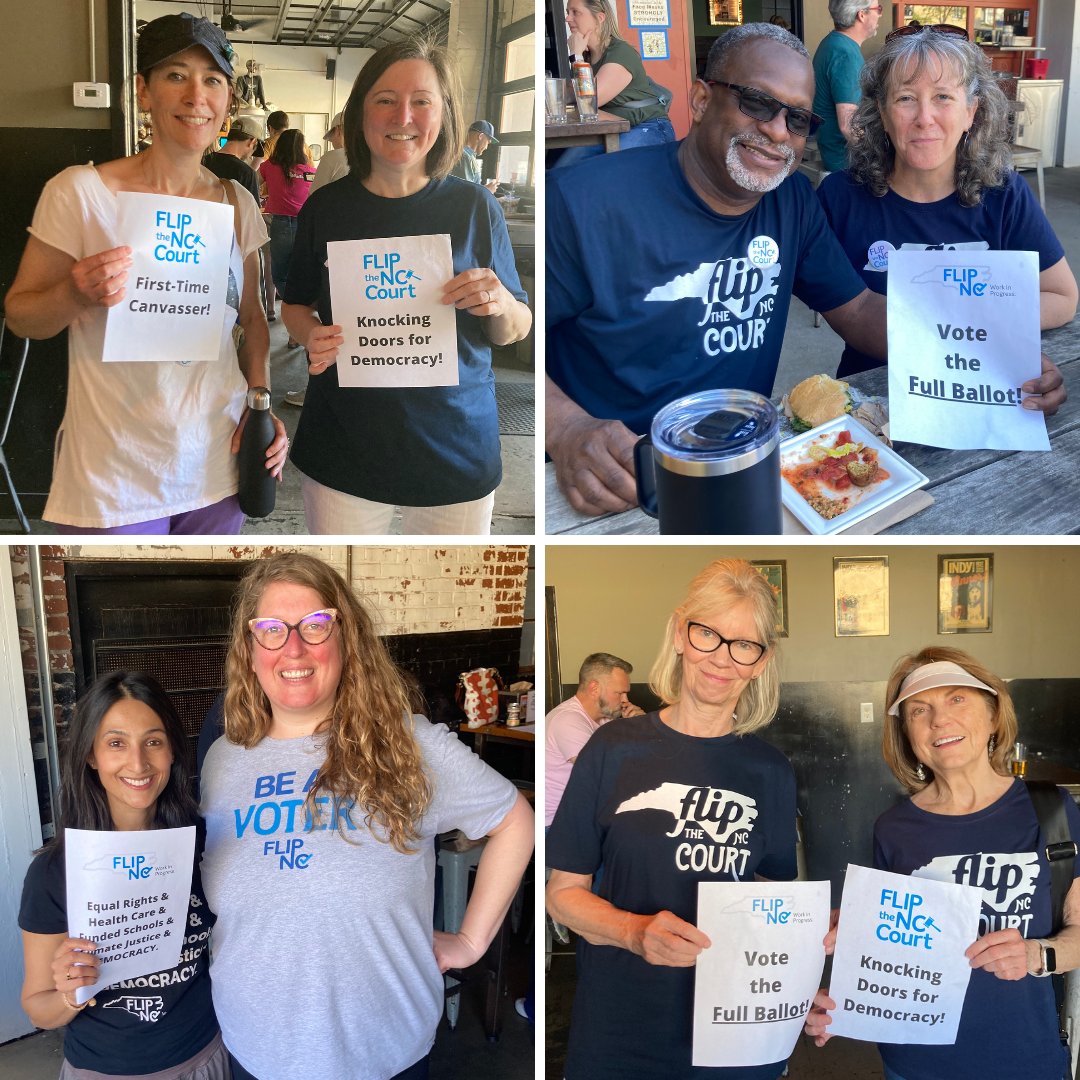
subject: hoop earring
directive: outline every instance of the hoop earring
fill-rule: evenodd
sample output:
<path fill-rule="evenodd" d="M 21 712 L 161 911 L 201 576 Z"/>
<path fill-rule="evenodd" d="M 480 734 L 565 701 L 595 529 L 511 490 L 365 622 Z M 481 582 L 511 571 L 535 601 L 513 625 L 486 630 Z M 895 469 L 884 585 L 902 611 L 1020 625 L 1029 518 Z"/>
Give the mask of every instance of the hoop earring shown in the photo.
<path fill-rule="evenodd" d="M 925 782 L 927 778 L 927 773 L 923 764 L 920 761 L 915 768 L 915 772 L 917 779 L 921 782 Z"/>

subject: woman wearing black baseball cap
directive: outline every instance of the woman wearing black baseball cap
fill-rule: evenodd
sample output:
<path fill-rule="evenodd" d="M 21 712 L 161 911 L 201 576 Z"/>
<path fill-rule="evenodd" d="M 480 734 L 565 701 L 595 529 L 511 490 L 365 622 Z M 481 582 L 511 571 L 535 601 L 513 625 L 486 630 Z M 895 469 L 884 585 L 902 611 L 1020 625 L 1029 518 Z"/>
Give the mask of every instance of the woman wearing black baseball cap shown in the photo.
<path fill-rule="evenodd" d="M 237 534 L 245 518 L 237 502 L 238 477 L 236 461 L 248 387 L 269 385 L 269 334 L 258 296 L 258 250 L 268 239 L 255 200 L 240 184 L 221 181 L 201 164 L 203 153 L 215 140 L 232 102 L 233 50 L 218 26 L 186 13 L 158 18 L 144 26 L 137 43 L 136 93 L 140 109 L 151 114 L 153 144 L 140 154 L 105 163 L 70 167 L 47 183 L 39 201 L 20 268 L 4 303 L 11 330 L 22 336 L 42 340 L 69 329 L 69 385 L 65 415 L 57 438 L 52 485 L 43 517 L 63 533 Z M 101 362 L 108 309 L 124 301 L 132 251 L 117 243 L 118 194 L 127 192 L 172 196 L 233 205 L 235 228 L 230 263 L 226 320 L 220 350 L 183 362 Z M 266 467 L 279 476 L 288 447 L 284 427 L 275 420 L 276 436 L 267 451 Z M 228 331 L 234 319 L 243 332 L 238 349 Z M 147 341 L 147 360 L 153 360 L 152 341 Z"/>

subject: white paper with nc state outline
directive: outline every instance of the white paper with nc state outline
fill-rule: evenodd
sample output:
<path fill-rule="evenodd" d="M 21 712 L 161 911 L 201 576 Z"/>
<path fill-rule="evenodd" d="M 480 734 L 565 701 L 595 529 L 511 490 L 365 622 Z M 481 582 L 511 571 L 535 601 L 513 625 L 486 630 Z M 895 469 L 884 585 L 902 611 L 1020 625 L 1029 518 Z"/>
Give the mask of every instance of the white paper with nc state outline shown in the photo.
<path fill-rule="evenodd" d="M 1022 408 L 1021 384 L 1041 374 L 1038 257 L 1035 252 L 967 250 L 900 251 L 888 254 L 888 351 L 890 434 L 893 440 L 956 449 L 1050 450 L 1043 413 Z"/>
<path fill-rule="evenodd" d="M 825 957 L 824 940 L 829 920 L 830 885 L 828 881 L 812 882 L 699 882 L 697 926 L 713 943 L 698 956 L 695 975 L 693 1065 L 713 1067 L 767 1064 L 785 1060 L 794 1048 L 820 981 Z"/>
<path fill-rule="evenodd" d="M 229 262 L 234 233 L 234 214 L 230 204 L 122 191 L 117 196 L 117 243 L 132 247 L 133 257 L 122 301 L 108 310 L 103 352 L 105 362 L 155 361 L 167 362 L 216 361 L 221 358 L 223 341 L 232 327 L 225 325 L 233 310 L 227 305 Z"/>
<path fill-rule="evenodd" d="M 172 829 L 103 832 L 69 829 L 65 833 L 66 898 L 69 936 L 95 941 L 101 962 L 96 984 L 75 991 L 78 1004 L 90 999 L 97 990 L 121 981 L 168 969 L 178 964 L 185 936 L 190 899 L 195 840 L 195 826 Z"/>
<path fill-rule="evenodd" d="M 344 343 L 337 357 L 338 385 L 353 387 L 399 387 L 450 386 L 459 384 L 456 308 L 441 302 L 444 286 L 454 276 L 450 236 L 444 233 L 431 235 L 331 242 L 327 244 L 329 279 L 334 322 L 343 328 Z"/>
<path fill-rule="evenodd" d="M 846 873 L 829 994 L 837 1005 L 828 1032 L 861 1040 L 942 1045 L 954 1044 L 971 972 L 965 950 L 977 939 L 983 892 L 977 887 L 900 875 L 849 864 Z"/>

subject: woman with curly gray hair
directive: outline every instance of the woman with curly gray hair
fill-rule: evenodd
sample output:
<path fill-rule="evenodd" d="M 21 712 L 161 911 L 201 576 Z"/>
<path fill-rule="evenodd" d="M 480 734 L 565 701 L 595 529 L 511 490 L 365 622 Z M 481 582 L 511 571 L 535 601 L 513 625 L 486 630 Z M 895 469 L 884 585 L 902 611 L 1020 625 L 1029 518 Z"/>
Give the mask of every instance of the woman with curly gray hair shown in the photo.
<path fill-rule="evenodd" d="M 828 219 L 852 262 L 872 291 L 887 292 L 888 253 L 899 249 L 958 248 L 997 250 L 1036 250 L 1039 254 L 1041 328 L 1046 329 L 1069 322 L 1077 310 L 1077 286 L 1058 239 L 1025 181 L 1012 169 L 1007 126 L 1007 104 L 984 55 L 960 27 L 910 24 L 888 35 L 880 52 L 866 63 L 861 75 L 862 99 L 853 118 L 848 171 L 827 176 L 818 191 Z M 1052 413 L 1064 398 L 1060 374 L 1045 357 L 1043 377 L 1024 387 L 1032 407 Z M 843 377 L 879 365 L 880 361 L 846 347 L 837 374 Z"/>

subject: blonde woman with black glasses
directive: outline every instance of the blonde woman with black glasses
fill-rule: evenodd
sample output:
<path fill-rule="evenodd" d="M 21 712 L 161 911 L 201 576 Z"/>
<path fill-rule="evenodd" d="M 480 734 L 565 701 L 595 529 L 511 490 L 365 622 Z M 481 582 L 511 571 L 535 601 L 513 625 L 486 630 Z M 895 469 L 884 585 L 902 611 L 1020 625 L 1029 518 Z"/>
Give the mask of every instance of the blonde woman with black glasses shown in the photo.
<path fill-rule="evenodd" d="M 533 812 L 511 783 L 485 765 L 448 730 L 411 713 L 408 685 L 375 632 L 372 618 L 339 573 L 306 554 L 280 554 L 254 564 L 240 586 L 227 665 L 224 736 L 210 748 L 201 777 L 208 840 L 202 868 L 208 901 L 217 915 L 212 976 L 214 1002 L 236 1080 L 293 1080 L 297 1076 L 349 1077 L 353 1080 L 424 1080 L 444 997 L 442 972 L 479 961 L 501 924 L 533 850 Z M 470 838 L 488 837 L 459 933 L 432 931 L 436 835 L 459 827 Z"/>

